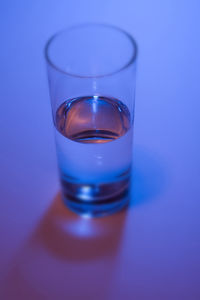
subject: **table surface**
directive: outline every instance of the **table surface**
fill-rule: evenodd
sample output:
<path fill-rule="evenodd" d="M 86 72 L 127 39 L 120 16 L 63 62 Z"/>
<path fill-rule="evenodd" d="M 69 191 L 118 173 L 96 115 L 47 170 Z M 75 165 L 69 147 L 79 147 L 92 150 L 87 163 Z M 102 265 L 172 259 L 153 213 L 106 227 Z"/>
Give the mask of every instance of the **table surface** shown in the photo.
<path fill-rule="evenodd" d="M 200 36 L 199 1 L 173 1 L 113 0 L 33 1 L 29 0 L 9 1 L 4 0 L 0 2 L 1 25 L 0 70 L 1 82 L 0 86 L 1 104 L 0 117 L 1 129 L 0 164 L 1 168 L 0 235 L 0 298 L 4 300 L 22 299 L 90 299 L 129 300 L 152 299 L 193 300 L 200 299 L 200 149 L 199 135 L 200 117 Z M 133 34 L 139 45 L 134 142 L 133 195 L 129 209 L 113 216 L 97 219 L 82 219 L 64 208 L 60 198 L 53 130 L 45 64 L 43 54 L 44 43 L 51 34 L 64 27 L 88 21 L 95 22 L 103 22 L 119 26 Z"/>

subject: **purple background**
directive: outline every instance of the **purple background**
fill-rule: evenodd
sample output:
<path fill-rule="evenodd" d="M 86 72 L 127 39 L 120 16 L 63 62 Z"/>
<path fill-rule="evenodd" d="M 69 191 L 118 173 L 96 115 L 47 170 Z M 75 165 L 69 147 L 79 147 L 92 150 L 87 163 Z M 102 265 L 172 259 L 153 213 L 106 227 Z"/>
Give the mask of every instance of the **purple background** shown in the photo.
<path fill-rule="evenodd" d="M 5 1 L 0 1 L 0 20 L 1 46 L 0 50 L 1 102 L 0 117 L 1 139 L 0 150 L 1 190 L 0 213 L 0 298 L 4 300 L 11 299 L 103 299 L 107 300 L 136 299 L 168 299 L 195 300 L 200 299 L 200 167 L 199 117 L 200 103 L 200 21 L 199 16 L 200 2 L 196 0 L 189 1 L 183 0 L 147 1 L 141 0 L 51 1 L 43 0 Z M 101 219 L 83 219 L 64 209 L 60 199 L 51 113 L 43 49 L 46 41 L 52 33 L 67 26 L 88 21 L 103 22 L 119 26 L 133 34 L 139 45 L 136 104 L 133 197 L 129 210 L 113 216 Z"/>

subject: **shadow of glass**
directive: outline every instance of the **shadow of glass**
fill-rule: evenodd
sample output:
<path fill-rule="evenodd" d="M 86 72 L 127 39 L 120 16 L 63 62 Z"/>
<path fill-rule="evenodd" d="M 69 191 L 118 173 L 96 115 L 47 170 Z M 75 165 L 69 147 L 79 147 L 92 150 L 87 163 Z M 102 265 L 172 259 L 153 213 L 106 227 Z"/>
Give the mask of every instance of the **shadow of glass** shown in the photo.
<path fill-rule="evenodd" d="M 141 205 L 147 203 L 156 199 L 156 197 L 162 193 L 166 186 L 167 180 L 166 168 L 164 166 L 157 155 L 144 148 L 135 145 L 134 150 L 134 163 L 132 180 L 131 193 L 131 200 L 130 205 L 133 206 Z"/>
<path fill-rule="evenodd" d="M 55 198 L 51 206 L 44 216 L 32 235 L 21 249 L 13 262 L 8 275 L 4 283 L 3 294 L 3 299 L 49 299 L 79 299 L 83 297 L 86 299 L 106 299 L 112 279 L 116 269 L 122 243 L 126 214 L 126 208 L 120 212 L 107 217 L 99 218 L 90 218 L 86 219 L 75 214 L 66 208 L 61 199 L 60 193 Z"/>
<path fill-rule="evenodd" d="M 113 256 L 117 250 L 120 244 L 120 240 L 122 235 L 126 212 L 126 208 L 118 213 L 107 217 L 99 218 L 85 218 L 75 214 L 65 207 L 61 199 L 60 193 L 58 194 L 55 199 L 52 206 L 41 222 L 32 239 L 32 243 L 41 244 L 50 252 L 61 259 L 67 260 L 84 261 L 95 259 L 104 256 Z"/>

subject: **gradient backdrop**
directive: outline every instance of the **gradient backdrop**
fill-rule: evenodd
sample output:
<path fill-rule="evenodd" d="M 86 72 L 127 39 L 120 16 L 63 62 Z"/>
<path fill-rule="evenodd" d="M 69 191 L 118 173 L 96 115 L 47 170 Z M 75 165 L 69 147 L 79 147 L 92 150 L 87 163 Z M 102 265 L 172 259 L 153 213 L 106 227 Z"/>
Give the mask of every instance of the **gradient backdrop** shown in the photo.
<path fill-rule="evenodd" d="M 200 300 L 200 143 L 199 138 L 200 116 L 200 2 L 196 0 L 154 0 L 150 1 L 138 0 L 67 0 L 25 0 L 0 0 L 0 95 L 1 99 L 0 120 L 0 184 L 1 188 L 0 217 L 0 299 L 5 300 L 36 300 L 92 299 L 99 300 L 147 300 Z M 136 104 L 133 193 L 129 210 L 103 219 L 83 219 L 64 209 L 60 199 L 51 112 L 43 50 L 46 41 L 51 34 L 64 27 L 87 21 L 104 22 L 119 26 L 133 34 L 139 45 Z"/>

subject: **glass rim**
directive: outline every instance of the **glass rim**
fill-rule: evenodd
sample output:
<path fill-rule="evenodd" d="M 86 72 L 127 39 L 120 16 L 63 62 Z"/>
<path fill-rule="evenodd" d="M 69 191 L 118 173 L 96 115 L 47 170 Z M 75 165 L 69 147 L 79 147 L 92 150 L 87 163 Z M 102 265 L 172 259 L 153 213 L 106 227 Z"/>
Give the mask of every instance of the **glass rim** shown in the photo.
<path fill-rule="evenodd" d="M 52 68 L 61 73 L 72 77 L 83 78 L 98 78 L 110 76 L 117 74 L 126 69 L 133 64 L 136 60 L 138 53 L 138 47 L 136 42 L 133 36 L 123 29 L 114 25 L 107 24 L 103 23 L 83 23 L 76 25 L 65 28 L 57 32 L 50 37 L 47 41 L 45 45 L 44 51 L 45 57 L 47 62 Z M 57 37 L 62 33 L 66 33 L 74 29 L 79 28 L 85 27 L 87 26 L 94 27 L 98 26 L 103 28 L 103 27 L 112 29 L 117 31 L 121 33 L 128 38 L 132 45 L 133 50 L 132 53 L 131 57 L 123 66 L 116 70 L 112 72 L 100 75 L 81 75 L 68 72 L 57 66 L 49 56 L 49 49 L 52 43 L 55 39 Z"/>

